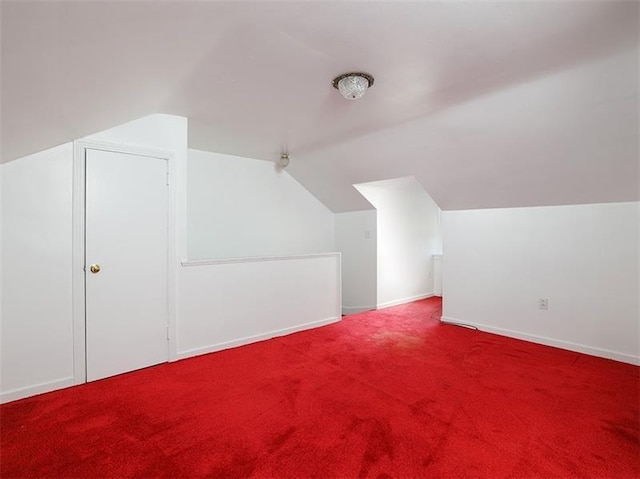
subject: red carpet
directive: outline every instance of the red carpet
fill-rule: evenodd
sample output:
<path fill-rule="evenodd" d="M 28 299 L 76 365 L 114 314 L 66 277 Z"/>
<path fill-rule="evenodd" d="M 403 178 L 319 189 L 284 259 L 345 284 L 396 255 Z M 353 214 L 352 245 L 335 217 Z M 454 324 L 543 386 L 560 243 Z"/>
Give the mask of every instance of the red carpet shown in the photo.
<path fill-rule="evenodd" d="M 0 406 L 1 457 L 0 474 L 3 478 L 171 477 L 358 478 L 563 478 L 567 477 L 640 478 L 639 433 L 639 367 L 438 323 L 440 302 L 436 298 L 345 318 L 341 323 L 235 349 L 160 366 Z"/>

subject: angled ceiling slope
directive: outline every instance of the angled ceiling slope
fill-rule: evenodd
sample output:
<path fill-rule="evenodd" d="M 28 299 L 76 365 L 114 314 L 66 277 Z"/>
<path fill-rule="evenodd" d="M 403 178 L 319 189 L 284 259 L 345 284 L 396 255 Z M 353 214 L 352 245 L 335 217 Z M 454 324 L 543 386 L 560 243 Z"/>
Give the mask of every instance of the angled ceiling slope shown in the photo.
<path fill-rule="evenodd" d="M 544 205 L 638 200 L 638 4 L 634 2 L 496 2 L 478 3 L 394 2 L 260 3 L 228 2 L 2 2 L 2 161 L 7 161 L 159 111 L 190 118 L 189 147 L 275 161 L 283 147 L 291 153 L 290 173 L 335 212 L 371 208 L 351 185 L 355 183 L 414 175 L 443 209 Z M 373 73 L 375 85 L 362 100 L 347 103 L 331 86 L 332 78 L 351 69 Z"/>

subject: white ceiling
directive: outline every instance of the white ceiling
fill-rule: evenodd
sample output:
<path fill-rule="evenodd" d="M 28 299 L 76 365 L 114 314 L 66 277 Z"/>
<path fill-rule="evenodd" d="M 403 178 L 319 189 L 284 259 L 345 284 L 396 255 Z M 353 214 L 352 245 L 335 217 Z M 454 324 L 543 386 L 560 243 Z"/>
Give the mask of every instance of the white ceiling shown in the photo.
<path fill-rule="evenodd" d="M 2 158 L 3 162 L 153 113 L 168 113 L 189 117 L 189 147 L 274 161 L 285 147 L 292 158 L 288 171 L 333 211 L 371 208 L 352 184 L 413 175 L 443 209 L 524 206 L 640 200 L 638 184 L 638 2 L 441 2 L 356 2 L 272 3 L 163 1 L 147 2 L 38 2 L 2 1 Z M 330 86 L 334 76 L 355 69 L 375 75 L 375 85 L 360 101 L 347 102 Z"/>

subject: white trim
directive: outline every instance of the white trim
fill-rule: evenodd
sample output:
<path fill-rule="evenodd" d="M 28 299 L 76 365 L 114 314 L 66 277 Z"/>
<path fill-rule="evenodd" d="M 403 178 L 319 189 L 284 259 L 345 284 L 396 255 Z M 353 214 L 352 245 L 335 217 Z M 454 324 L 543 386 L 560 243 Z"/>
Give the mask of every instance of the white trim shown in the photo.
<path fill-rule="evenodd" d="M 169 160 L 175 155 L 172 151 L 154 148 L 150 147 L 146 147 L 101 141 L 91 140 L 78 140 L 74 141 L 75 145 L 84 149 L 91 149 L 103 151 L 121 153 Z"/>
<path fill-rule="evenodd" d="M 335 313 L 338 320 L 340 320 L 342 315 L 342 303 L 343 299 L 342 290 L 342 252 L 332 253 L 337 256 L 337 279 L 336 277 L 337 289 L 336 309 Z"/>
<path fill-rule="evenodd" d="M 380 303 L 377 305 L 377 309 L 381 309 L 394 306 L 411 302 L 415 301 L 429 298 L 434 296 L 433 292 L 428 293 L 414 296 L 385 302 L 386 303 Z"/>
<path fill-rule="evenodd" d="M 68 387 L 73 386 L 75 382 L 73 377 L 69 377 L 60 379 L 39 384 L 22 388 L 15 389 L 0 393 L 0 404 L 48 392 Z"/>
<path fill-rule="evenodd" d="M 4 261 L 3 238 L 3 210 L 3 194 L 4 170 L 4 164 L 0 164 L 0 357 L 1 359 L 2 347 L 1 348 L 2 342 L 3 306 L 3 275 L 4 267 L 3 263 Z"/>
<path fill-rule="evenodd" d="M 178 263 L 178 216 L 178 162 L 176 153 L 170 152 L 167 157 L 168 165 L 168 175 L 169 189 L 167 245 L 168 249 L 167 282 L 167 299 L 168 321 L 169 338 L 168 339 L 168 361 L 174 361 L 177 357 L 177 327 Z"/>
<path fill-rule="evenodd" d="M 86 382 L 85 315 L 85 279 L 84 270 L 85 256 L 84 252 L 85 220 L 85 147 L 78 142 L 74 142 L 73 167 L 72 233 L 72 313 L 73 335 L 73 376 L 74 384 L 81 384 Z"/>
<path fill-rule="evenodd" d="M 374 304 L 375 305 L 363 306 L 342 306 L 342 314 L 344 315 L 348 315 L 355 314 L 366 311 L 376 310 L 376 305 Z"/>
<path fill-rule="evenodd" d="M 557 339 L 525 333 L 497 327 L 490 326 L 470 321 L 465 321 L 453 318 L 442 316 L 440 320 L 450 323 L 473 326 L 483 331 L 513 338 L 532 342 L 590 355 L 623 362 L 636 365 L 640 365 L 640 357 L 618 352 Z"/>
<path fill-rule="evenodd" d="M 223 350 L 253 343 L 259 341 L 266 340 L 300 331 L 311 329 L 341 321 L 341 317 L 333 317 L 281 329 L 224 342 L 179 352 L 176 359 L 182 359 Z"/>
<path fill-rule="evenodd" d="M 246 263 L 256 262 L 279 261 L 309 259 L 327 257 L 341 257 L 341 252 L 331 252 L 329 253 L 306 254 L 300 255 L 274 256 L 252 257 L 225 258 L 215 259 L 182 260 L 180 264 L 184 267 L 201 266 L 227 264 Z"/>
<path fill-rule="evenodd" d="M 177 205 L 177 172 L 176 155 L 172 151 L 123 144 L 89 140 L 75 140 L 74 145 L 73 172 L 72 247 L 73 354 L 74 370 L 73 384 L 86 383 L 85 278 L 84 274 L 85 260 L 85 168 L 86 149 L 90 149 L 157 158 L 167 161 L 169 176 L 168 194 L 167 261 L 167 305 L 169 336 L 167 355 L 168 362 L 177 358 L 176 325 L 177 291 L 177 262 L 176 239 Z"/>

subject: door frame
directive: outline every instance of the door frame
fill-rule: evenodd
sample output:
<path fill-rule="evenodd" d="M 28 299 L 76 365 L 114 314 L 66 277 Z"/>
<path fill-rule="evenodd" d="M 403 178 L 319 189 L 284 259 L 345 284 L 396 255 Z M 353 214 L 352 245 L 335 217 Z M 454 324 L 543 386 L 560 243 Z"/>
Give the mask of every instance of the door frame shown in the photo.
<path fill-rule="evenodd" d="M 72 305 L 73 351 L 73 384 L 81 384 L 87 382 L 86 358 L 86 301 L 85 278 L 85 206 L 86 194 L 85 183 L 87 150 L 97 150 L 157 158 L 168 161 L 168 179 L 167 278 L 168 349 L 168 361 L 175 361 L 177 357 L 176 324 L 177 252 L 176 236 L 177 190 L 177 167 L 175 155 L 170 151 L 108 142 L 87 140 L 76 140 L 74 144 L 73 167 L 72 248 Z"/>

